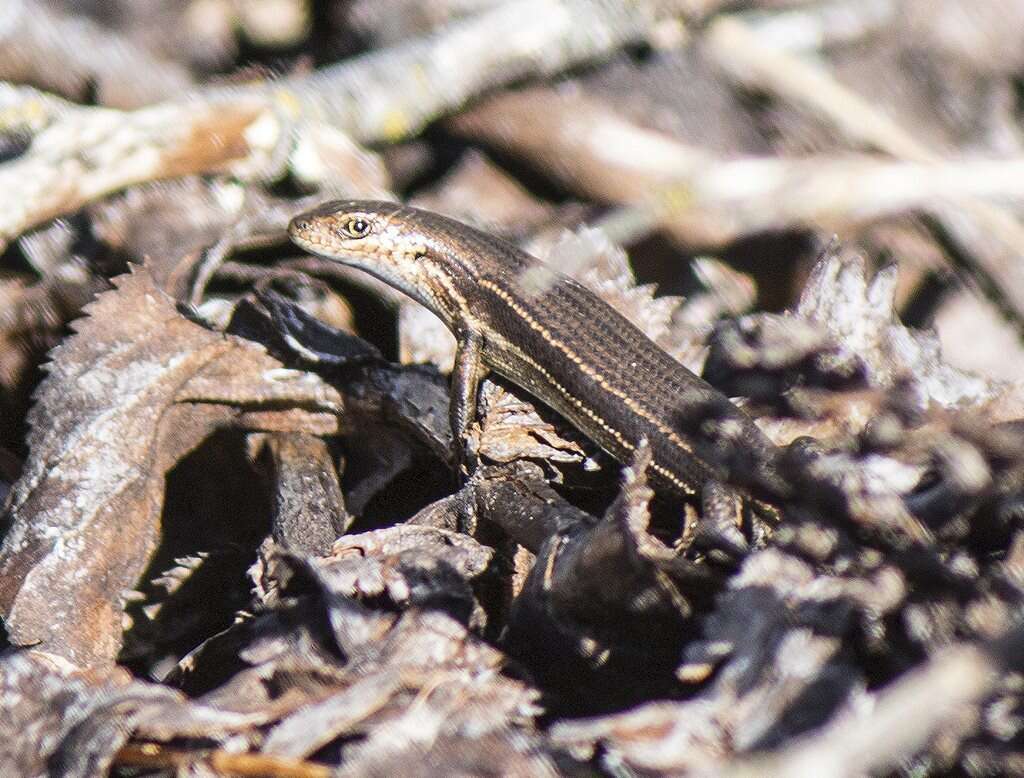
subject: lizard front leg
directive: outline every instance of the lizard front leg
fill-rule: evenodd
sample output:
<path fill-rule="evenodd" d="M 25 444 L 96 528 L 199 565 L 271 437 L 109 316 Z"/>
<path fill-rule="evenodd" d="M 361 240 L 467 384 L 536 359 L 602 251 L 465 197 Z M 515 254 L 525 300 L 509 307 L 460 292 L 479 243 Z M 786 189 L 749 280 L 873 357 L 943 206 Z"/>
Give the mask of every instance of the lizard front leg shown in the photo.
<path fill-rule="evenodd" d="M 466 330 L 457 334 L 457 345 L 454 365 L 451 376 L 451 393 L 449 411 L 449 418 L 453 439 L 452 443 L 456 470 L 460 478 L 468 476 L 471 470 L 470 465 L 475 465 L 475 453 L 467 450 L 469 442 L 468 429 L 475 419 L 479 384 L 488 371 L 482 360 L 483 339 L 480 334 Z"/>

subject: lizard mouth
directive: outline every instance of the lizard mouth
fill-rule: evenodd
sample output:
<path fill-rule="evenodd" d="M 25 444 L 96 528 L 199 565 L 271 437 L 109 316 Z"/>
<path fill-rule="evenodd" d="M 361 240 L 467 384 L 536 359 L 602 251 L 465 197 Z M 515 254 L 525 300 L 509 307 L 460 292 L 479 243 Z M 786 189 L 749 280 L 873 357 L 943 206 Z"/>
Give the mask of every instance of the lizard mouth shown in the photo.
<path fill-rule="evenodd" d="M 323 230 L 318 228 L 312 220 L 300 216 L 292 220 L 289 224 L 287 231 L 290 238 L 299 247 L 312 253 L 334 259 L 335 257 L 329 256 L 329 252 L 337 251 L 339 248 L 334 241 L 325 238 Z"/>

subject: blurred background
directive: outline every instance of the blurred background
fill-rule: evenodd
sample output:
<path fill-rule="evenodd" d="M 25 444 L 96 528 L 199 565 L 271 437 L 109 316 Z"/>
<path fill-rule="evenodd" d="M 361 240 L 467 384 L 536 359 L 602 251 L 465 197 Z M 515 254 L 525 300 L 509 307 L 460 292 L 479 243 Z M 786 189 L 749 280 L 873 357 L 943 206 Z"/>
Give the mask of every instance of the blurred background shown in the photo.
<path fill-rule="evenodd" d="M 811 263 L 835 235 L 844 251 L 860 253 L 873 267 L 899 262 L 898 311 L 908 325 L 936 328 L 948 363 L 999 378 L 1020 379 L 1024 370 L 1019 334 L 1024 313 L 1024 272 L 1021 268 L 1021 84 L 1023 3 L 1007 0 L 867 0 L 728 2 L 717 0 L 666 0 L 508 3 L 495 0 L 381 0 L 318 2 L 311 0 L 7 0 L 0 11 L 1 153 L 14 160 L 44 128 L 59 136 L 43 173 L 24 163 L 5 172 L 2 270 L 22 288 L 54 274 L 72 254 L 87 260 L 77 277 L 84 293 L 50 300 L 50 323 L 58 326 L 107 275 L 141 253 L 155 254 L 154 234 L 183 232 L 185 219 L 231 224 L 241 240 L 240 213 L 260 213 L 267 233 L 284 223 L 253 200 L 336 194 L 397 197 L 460 217 L 538 248 L 546 236 L 590 224 L 627 249 L 640 282 L 656 282 L 660 294 L 686 294 L 716 286 L 724 313 L 793 306 Z M 83 173 L 66 146 L 92 134 L 111 143 L 89 151 L 97 163 Z M 210 175 L 229 179 L 235 201 L 210 195 Z M 73 216 L 60 238 L 38 236 L 54 217 Z M 19 384 L 17 357 L 7 355 L 2 373 L 8 388 Z M 149 183 L 194 177 L 172 197 Z M 8 320 L 2 336 L 26 349 L 27 326 L 13 331 Z M 133 186 L 136 198 L 108 200 L 101 215 L 94 206 Z M 118 111 L 97 119 L 85 107 Z M 187 148 L 187 132 L 205 139 Z M 198 116 L 213 104 L 224 113 Z M 250 115 L 233 113 L 248 100 Z"/>

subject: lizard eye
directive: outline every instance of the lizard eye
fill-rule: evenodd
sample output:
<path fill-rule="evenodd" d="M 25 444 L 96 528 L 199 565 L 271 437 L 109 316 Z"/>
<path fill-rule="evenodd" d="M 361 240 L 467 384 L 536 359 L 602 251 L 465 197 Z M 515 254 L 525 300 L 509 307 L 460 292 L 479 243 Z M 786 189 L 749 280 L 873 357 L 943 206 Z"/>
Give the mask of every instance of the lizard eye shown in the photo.
<path fill-rule="evenodd" d="M 371 226 L 368 220 L 360 217 L 351 217 L 341 225 L 341 229 L 347 237 L 356 239 L 364 237 L 370 232 Z"/>

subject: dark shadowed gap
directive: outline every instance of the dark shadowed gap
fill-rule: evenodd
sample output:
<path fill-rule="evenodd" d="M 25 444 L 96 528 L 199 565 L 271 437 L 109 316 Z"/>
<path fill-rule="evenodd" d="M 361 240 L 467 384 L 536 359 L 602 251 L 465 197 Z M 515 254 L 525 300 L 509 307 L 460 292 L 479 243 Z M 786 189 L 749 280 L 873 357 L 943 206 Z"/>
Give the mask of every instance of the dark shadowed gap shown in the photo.
<path fill-rule="evenodd" d="M 139 677 L 149 677 L 155 671 L 166 671 L 167 667 L 210 635 L 230 626 L 237 611 L 249 607 L 251 584 L 246 572 L 256 559 L 256 548 L 270 531 L 271 505 L 268 486 L 246 457 L 246 435 L 236 430 L 216 433 L 167 474 L 160 544 L 137 587 L 147 598 L 127 608 L 134 624 L 125 634 L 125 643 L 119 661 Z M 172 594 L 152 581 L 178 566 L 177 559 L 208 555 Z M 148 617 L 143 609 L 159 603 L 155 618 Z"/>

